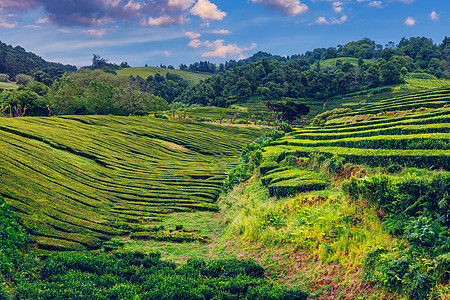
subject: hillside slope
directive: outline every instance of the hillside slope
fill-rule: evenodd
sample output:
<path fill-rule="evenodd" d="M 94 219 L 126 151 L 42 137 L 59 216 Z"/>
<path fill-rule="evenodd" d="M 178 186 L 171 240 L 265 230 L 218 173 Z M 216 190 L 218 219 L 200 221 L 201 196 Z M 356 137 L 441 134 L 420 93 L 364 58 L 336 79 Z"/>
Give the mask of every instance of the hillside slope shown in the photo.
<path fill-rule="evenodd" d="M 229 251 L 240 257 L 255 257 L 268 271 L 269 275 L 286 284 L 304 288 L 315 299 L 448 299 L 450 235 L 449 201 L 450 185 L 450 124 L 449 89 L 443 88 L 397 95 L 362 105 L 352 111 L 337 115 L 320 127 L 299 128 L 268 144 L 256 144 L 246 147 L 239 164 L 229 175 L 225 182 L 246 181 L 220 197 L 219 206 L 223 212 L 223 223 L 229 224 L 221 241 L 241 246 Z M 345 98 L 339 102 L 345 104 Z"/>
<path fill-rule="evenodd" d="M 260 130 L 246 128 L 220 127 L 206 124 L 174 122 L 145 117 L 113 117 L 107 116 L 87 117 L 67 117 L 56 118 L 0 118 L 0 193 L 11 206 L 18 212 L 23 224 L 32 235 L 39 248 L 51 250 L 81 250 L 98 248 L 104 242 L 115 236 L 144 231 L 151 234 L 165 234 L 171 236 L 170 232 L 158 232 L 149 223 L 160 219 L 170 212 L 201 210 L 218 210 L 214 203 L 226 171 L 234 165 L 242 146 L 261 134 Z M 172 234 L 181 240 L 191 237 L 194 233 L 180 231 Z"/>
<path fill-rule="evenodd" d="M 68 72 L 73 72 L 77 70 L 76 66 L 68 65 L 64 65 L 60 63 L 49 62 L 31 52 L 28 52 L 23 48 L 19 46 L 13 47 L 4 43 L 0 42 L 0 73 L 4 73 L 10 75 L 12 79 L 18 74 L 25 74 L 32 75 L 31 72 L 41 69 L 41 70 L 53 68 Z"/>

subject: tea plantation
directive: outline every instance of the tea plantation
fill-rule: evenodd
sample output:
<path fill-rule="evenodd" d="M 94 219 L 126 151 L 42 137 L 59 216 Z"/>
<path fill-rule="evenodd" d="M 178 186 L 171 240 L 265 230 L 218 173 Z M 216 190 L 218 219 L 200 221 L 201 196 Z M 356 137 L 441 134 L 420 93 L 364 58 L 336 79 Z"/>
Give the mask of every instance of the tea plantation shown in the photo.
<path fill-rule="evenodd" d="M 302 252 L 301 261 L 313 262 L 311 266 L 300 265 L 297 261 L 280 260 L 270 265 L 276 270 L 279 263 L 287 266 L 279 280 L 293 281 L 308 286 L 308 292 L 319 299 L 341 298 L 350 293 L 358 299 L 376 299 L 376 295 L 396 299 L 449 299 L 450 248 L 450 172 L 450 91 L 447 87 L 431 90 L 411 92 L 364 105 L 350 111 L 339 111 L 319 126 L 292 129 L 285 126 L 286 133 L 279 132 L 276 141 L 267 142 L 261 139 L 247 146 L 244 151 L 239 164 L 228 176 L 225 182 L 228 189 L 244 179 L 248 182 L 244 188 L 238 187 L 220 200 L 219 207 L 228 210 L 228 238 L 236 235 L 263 248 L 265 252 L 258 252 L 266 262 L 272 257 Z M 340 275 L 351 279 L 351 273 L 360 284 L 339 282 Z M 294 252 L 281 252 L 280 248 L 291 244 Z M 292 278 L 288 275 L 300 267 L 297 276 Z"/>
<path fill-rule="evenodd" d="M 184 123 L 145 117 L 80 116 L 74 117 L 68 116 L 57 118 L 0 118 L 0 193 L 14 209 L 39 249 L 48 250 L 77 250 L 96 249 L 112 237 L 134 233 L 137 238 L 189 240 L 203 238 L 199 232 L 169 231 L 159 232 L 159 226 L 152 226 L 152 222 L 160 220 L 168 213 L 201 210 L 217 210 L 216 200 L 226 171 L 233 166 L 243 146 L 261 134 L 261 129 L 222 127 L 198 123 Z M 145 231 L 148 235 L 138 234 Z"/>

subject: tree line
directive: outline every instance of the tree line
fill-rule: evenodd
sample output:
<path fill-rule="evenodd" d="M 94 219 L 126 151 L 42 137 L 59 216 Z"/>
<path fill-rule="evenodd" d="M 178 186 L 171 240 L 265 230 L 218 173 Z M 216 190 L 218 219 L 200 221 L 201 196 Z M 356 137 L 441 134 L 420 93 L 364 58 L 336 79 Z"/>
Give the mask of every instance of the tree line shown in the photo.
<path fill-rule="evenodd" d="M 450 38 L 445 38 L 441 44 L 437 45 L 427 38 L 413 38 L 408 39 L 403 38 L 398 45 L 392 42 L 387 44 L 384 48 L 369 39 L 365 39 L 334 48 L 326 48 L 316 49 L 301 55 L 286 57 L 285 61 L 278 59 L 272 59 L 266 56 L 262 60 L 230 69 L 223 74 L 219 74 L 190 87 L 178 98 L 179 101 L 190 104 L 212 105 L 224 107 L 237 102 L 245 102 L 251 100 L 291 98 L 311 98 L 322 99 L 373 88 L 399 84 L 404 83 L 404 76 L 410 72 L 425 72 L 440 78 L 449 78 L 450 70 Z M 337 63 L 329 65 L 321 65 L 325 59 L 334 59 Z M 357 59 L 357 63 L 352 63 L 348 58 Z"/>
<path fill-rule="evenodd" d="M 80 69 L 78 72 L 66 75 L 53 82 L 51 87 L 36 81 L 26 86 L 22 85 L 18 90 L 3 90 L 0 94 L 0 116 L 5 117 L 37 116 L 94 114 L 101 115 L 144 115 L 159 110 L 168 110 L 169 106 L 166 100 L 153 94 L 142 90 L 139 80 L 134 78 L 120 77 L 100 70 Z"/>

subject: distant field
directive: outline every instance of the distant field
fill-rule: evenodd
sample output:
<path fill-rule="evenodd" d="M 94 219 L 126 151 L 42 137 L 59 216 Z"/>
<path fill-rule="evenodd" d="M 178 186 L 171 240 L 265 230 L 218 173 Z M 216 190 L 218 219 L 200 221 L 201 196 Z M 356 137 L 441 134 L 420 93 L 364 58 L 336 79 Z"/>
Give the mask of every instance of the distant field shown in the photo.
<path fill-rule="evenodd" d="M 19 87 L 14 83 L 12 83 L 0 82 L 0 88 L 9 89 L 16 89 Z"/>
<path fill-rule="evenodd" d="M 433 89 L 436 88 L 450 87 L 450 80 L 444 79 L 439 79 L 427 74 L 418 74 L 412 73 L 407 76 L 405 80 L 406 82 L 405 86 L 408 88 Z"/>
<path fill-rule="evenodd" d="M 185 71 L 177 70 L 167 69 L 156 67 L 135 67 L 133 68 L 127 68 L 117 71 L 117 74 L 121 76 L 131 76 L 129 75 L 135 76 L 139 75 L 141 77 L 145 79 L 151 75 L 153 76 L 158 73 L 164 77 L 168 72 L 179 75 L 186 80 L 193 82 L 198 82 L 202 80 L 211 77 L 208 75 L 204 75 Z"/>
<path fill-rule="evenodd" d="M 216 126 L 208 124 L 175 122 L 148 117 L 75 116 L 67 116 L 56 118 L 0 118 L 0 193 L 17 212 L 23 224 L 32 235 L 39 248 L 46 250 L 76 250 L 95 249 L 113 237 L 133 234 L 130 238 L 184 241 L 205 239 L 198 231 L 159 227 L 157 222 L 169 213 L 217 209 L 215 201 L 226 172 L 234 165 L 243 146 L 258 137 L 262 132 L 255 128 Z"/>
<path fill-rule="evenodd" d="M 336 65 L 336 62 L 339 61 L 342 63 L 350 63 L 356 65 L 358 64 L 358 58 L 344 57 L 341 57 L 337 58 L 329 59 L 321 61 L 320 60 L 320 64 L 323 66 L 332 66 Z M 373 61 L 369 59 L 364 59 L 364 61 L 365 63 L 369 64 Z"/>

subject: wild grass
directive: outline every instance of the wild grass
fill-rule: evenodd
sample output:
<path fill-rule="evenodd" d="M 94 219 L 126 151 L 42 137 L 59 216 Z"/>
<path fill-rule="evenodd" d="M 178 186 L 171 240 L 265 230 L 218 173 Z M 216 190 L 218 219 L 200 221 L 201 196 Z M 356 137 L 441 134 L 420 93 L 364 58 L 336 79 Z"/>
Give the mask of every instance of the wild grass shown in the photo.
<path fill-rule="evenodd" d="M 262 186 L 261 182 L 257 177 L 253 177 L 247 186 L 240 185 L 227 195 L 222 195 L 219 199 L 219 206 L 222 212 L 224 223 L 228 226 L 222 239 L 226 240 L 238 237 L 238 241 L 244 241 L 266 246 L 284 246 L 293 249 L 303 249 L 318 257 L 323 264 L 334 263 L 345 265 L 350 269 L 360 265 L 363 257 L 374 245 L 382 244 L 389 248 L 393 247 L 392 239 L 383 229 L 374 207 L 368 204 L 353 203 L 344 198 L 338 188 L 332 188 L 327 190 L 302 193 L 296 196 L 280 199 L 270 196 L 267 189 Z"/>

